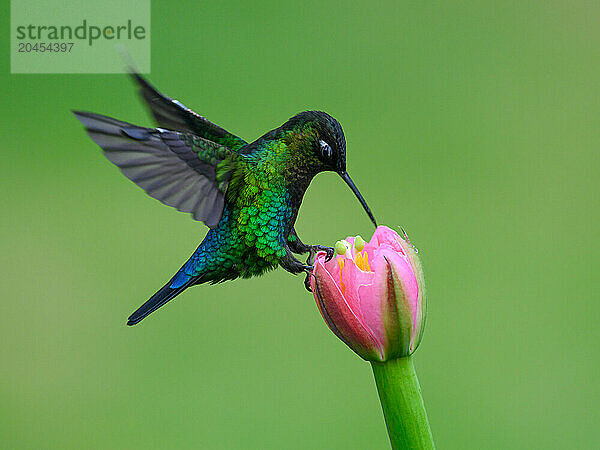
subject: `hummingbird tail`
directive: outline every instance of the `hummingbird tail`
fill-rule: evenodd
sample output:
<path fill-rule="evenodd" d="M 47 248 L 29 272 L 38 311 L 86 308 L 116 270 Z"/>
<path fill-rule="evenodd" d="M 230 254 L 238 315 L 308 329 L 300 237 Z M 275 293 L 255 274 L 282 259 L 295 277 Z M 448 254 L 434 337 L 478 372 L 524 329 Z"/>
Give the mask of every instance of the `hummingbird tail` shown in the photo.
<path fill-rule="evenodd" d="M 174 285 L 173 281 L 177 276 L 177 275 L 158 291 L 132 314 L 128 317 L 127 325 L 131 326 L 137 324 L 147 316 L 161 307 L 181 293 L 188 287 L 194 284 L 196 277 L 189 277 L 186 282 L 176 287 L 170 287 Z"/>
<path fill-rule="evenodd" d="M 135 325 L 147 316 L 161 307 L 191 286 L 208 282 L 212 284 L 237 278 L 239 274 L 233 269 L 231 264 L 227 264 L 222 254 L 214 252 L 215 243 L 219 242 L 217 237 L 212 229 L 187 261 L 166 284 L 132 314 L 128 319 L 127 325 Z"/>

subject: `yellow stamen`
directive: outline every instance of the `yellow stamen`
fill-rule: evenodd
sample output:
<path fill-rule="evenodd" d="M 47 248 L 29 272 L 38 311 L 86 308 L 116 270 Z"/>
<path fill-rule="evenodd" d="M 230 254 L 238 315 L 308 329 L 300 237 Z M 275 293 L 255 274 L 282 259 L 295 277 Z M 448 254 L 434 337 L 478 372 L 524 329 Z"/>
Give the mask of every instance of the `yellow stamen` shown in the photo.
<path fill-rule="evenodd" d="M 364 265 L 365 269 L 363 270 L 371 272 L 371 269 L 368 260 L 368 254 L 365 250 L 364 255 Z"/>
<path fill-rule="evenodd" d="M 357 267 L 364 271 L 364 267 L 365 267 L 363 255 L 361 253 L 357 253 L 355 257 L 355 263 Z"/>
<path fill-rule="evenodd" d="M 340 257 L 336 259 L 338 260 L 337 261 L 339 266 L 340 272 L 340 287 L 343 295 L 344 294 L 345 296 L 345 287 L 342 278 L 342 273 L 344 265 L 344 259 Z"/>
<path fill-rule="evenodd" d="M 363 271 L 369 271 L 370 273 L 371 269 L 368 260 L 368 254 L 365 250 L 365 252 L 360 252 L 355 254 L 354 261 L 355 263 L 358 268 Z"/>

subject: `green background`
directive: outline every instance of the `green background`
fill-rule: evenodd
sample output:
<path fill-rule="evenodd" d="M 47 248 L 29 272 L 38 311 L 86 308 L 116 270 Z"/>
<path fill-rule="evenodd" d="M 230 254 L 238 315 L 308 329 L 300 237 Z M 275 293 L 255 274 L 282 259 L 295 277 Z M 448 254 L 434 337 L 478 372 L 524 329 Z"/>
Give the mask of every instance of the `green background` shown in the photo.
<path fill-rule="evenodd" d="M 429 315 L 425 336 L 415 360 L 434 436 L 440 449 L 599 448 L 600 442 L 598 259 L 599 129 L 600 7 L 589 2 L 320 2 L 152 2 L 152 80 L 161 90 L 243 137 L 253 139 L 303 109 L 322 108 L 341 120 L 348 138 L 348 169 L 381 223 L 404 226 L 422 255 L 428 288 Z M 9 75 L 8 4 L 1 13 L 5 65 L 0 74 L 2 168 L 0 352 L 0 440 L 5 448 L 385 449 L 388 443 L 371 370 L 328 331 L 301 280 L 279 270 L 260 278 L 191 289 L 138 327 L 125 327 L 126 317 L 168 279 L 204 237 L 206 227 L 146 196 L 106 161 L 69 111 L 73 108 L 88 109 L 140 124 L 151 124 L 126 75 Z M 306 242 L 329 244 L 351 233 L 369 237 L 373 228 L 352 194 L 334 173 L 317 176 L 305 198 L 296 228 Z"/>

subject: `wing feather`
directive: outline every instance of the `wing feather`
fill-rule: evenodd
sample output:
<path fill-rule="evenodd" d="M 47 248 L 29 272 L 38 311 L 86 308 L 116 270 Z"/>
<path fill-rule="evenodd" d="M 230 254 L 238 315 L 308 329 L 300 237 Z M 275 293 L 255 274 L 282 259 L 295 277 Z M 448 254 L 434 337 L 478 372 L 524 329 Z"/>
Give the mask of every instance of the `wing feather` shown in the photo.
<path fill-rule="evenodd" d="M 224 197 L 228 184 L 227 176 L 221 177 L 217 182 L 217 166 L 220 161 L 236 155 L 228 148 L 189 133 L 159 129 L 140 127 L 108 117 L 92 113 L 75 111 L 75 115 L 85 126 L 88 134 L 103 150 L 104 155 L 121 170 L 124 175 L 143 189 L 152 197 L 183 212 L 191 213 L 193 218 L 203 222 L 213 229 L 220 220 L 224 206 Z"/>
<path fill-rule="evenodd" d="M 199 114 L 188 108 L 180 102 L 161 93 L 151 84 L 139 74 L 132 70 L 131 75 L 134 80 L 138 84 L 140 96 L 147 105 L 158 124 L 162 127 L 174 130 L 188 131 L 199 137 L 218 143 L 236 151 L 247 144 L 247 142 L 217 125 L 211 122 Z"/>

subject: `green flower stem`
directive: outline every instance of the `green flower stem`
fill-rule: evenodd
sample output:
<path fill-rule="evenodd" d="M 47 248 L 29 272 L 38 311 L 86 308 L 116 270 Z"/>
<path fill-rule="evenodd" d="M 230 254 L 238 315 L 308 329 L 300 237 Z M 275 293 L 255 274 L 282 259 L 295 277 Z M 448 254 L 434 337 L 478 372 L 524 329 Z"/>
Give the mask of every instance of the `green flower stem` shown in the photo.
<path fill-rule="evenodd" d="M 396 450 L 405 449 L 431 449 L 435 448 L 419 384 L 411 357 L 409 356 L 388 361 L 383 363 L 371 362 L 392 448 Z"/>

